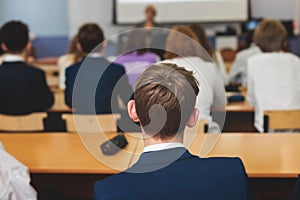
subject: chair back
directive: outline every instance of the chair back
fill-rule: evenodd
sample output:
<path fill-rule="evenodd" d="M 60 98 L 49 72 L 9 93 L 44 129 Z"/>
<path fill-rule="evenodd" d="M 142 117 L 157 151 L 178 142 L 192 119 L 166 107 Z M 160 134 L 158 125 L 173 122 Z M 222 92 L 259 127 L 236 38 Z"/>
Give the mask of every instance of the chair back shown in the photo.
<path fill-rule="evenodd" d="M 300 129 L 300 110 L 267 110 L 269 111 L 264 111 L 264 132 L 268 132 L 270 129 L 273 130 L 284 130 L 289 129 L 291 130 L 296 129 Z"/>
<path fill-rule="evenodd" d="M 88 133 L 94 133 L 98 131 L 99 129 L 103 132 L 116 132 L 117 130 L 117 125 L 116 121 L 120 118 L 120 114 L 107 114 L 91 115 L 71 114 L 65 114 L 61 117 L 66 121 L 66 127 L 68 132 L 77 132 L 77 129 L 83 132 Z M 78 124 L 75 124 L 75 118 L 76 119 L 76 123 Z"/>
<path fill-rule="evenodd" d="M 1 131 L 16 132 L 24 132 L 39 131 L 43 131 L 44 129 L 44 120 L 47 116 L 47 114 L 45 113 L 31 113 L 31 114 L 19 116 L 9 115 L 0 114 L 0 129 Z"/>

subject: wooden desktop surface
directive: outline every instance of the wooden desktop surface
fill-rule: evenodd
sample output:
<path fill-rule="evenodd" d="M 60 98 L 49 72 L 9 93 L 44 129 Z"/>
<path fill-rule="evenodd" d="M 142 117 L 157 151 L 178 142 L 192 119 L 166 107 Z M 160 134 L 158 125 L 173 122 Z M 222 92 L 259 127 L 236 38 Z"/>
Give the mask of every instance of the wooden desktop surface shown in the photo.
<path fill-rule="evenodd" d="M 100 174 L 113 174 L 118 172 L 119 170 L 112 169 L 99 161 L 89 154 L 80 141 L 78 135 L 73 133 L 55 133 L 15 134 L 0 134 L 0 140 L 3 144 L 6 150 L 23 163 L 28 166 L 31 173 L 58 173 L 91 174 L 95 173 Z M 250 134 L 238 133 L 234 133 L 230 134 L 226 133 L 221 135 L 218 139 L 214 148 L 204 157 L 216 157 L 220 156 L 239 157 L 243 160 L 245 167 L 249 177 L 270 178 L 292 178 L 297 177 L 300 172 L 300 161 L 299 157 L 300 147 L 300 134 L 258 134 L 254 133 Z M 143 143 L 138 132 L 135 138 L 132 132 L 131 134 L 125 134 L 129 143 L 126 149 L 113 156 L 106 156 L 106 159 L 116 163 L 121 163 L 125 169 L 136 161 L 143 148 Z M 194 154 L 199 155 L 202 142 L 205 138 L 209 141 L 213 137 L 217 137 L 214 135 L 197 134 L 196 138 L 188 148 Z M 103 141 L 97 139 L 97 135 L 93 134 L 96 136 L 90 137 L 88 144 L 95 149 L 89 151 L 96 151 L 100 154 L 99 146 Z M 109 133 L 108 138 L 115 136 L 117 134 Z M 185 143 L 190 140 L 190 138 L 185 138 Z M 134 152 L 137 154 L 125 153 L 127 152 Z M 209 142 L 214 143 L 214 138 Z"/>
<path fill-rule="evenodd" d="M 254 108 L 247 99 L 247 92 L 245 88 L 241 88 L 242 92 L 226 92 L 226 96 L 228 97 L 234 95 L 240 95 L 244 96 L 245 100 L 242 102 L 228 102 L 228 103 L 225 108 L 226 111 L 229 112 L 254 112 Z"/>
<path fill-rule="evenodd" d="M 81 174 L 113 174 L 119 171 L 110 168 L 100 162 L 87 151 L 80 140 L 78 134 L 72 133 L 39 133 L 31 134 L 25 133 L 23 134 L 0 134 L 0 140 L 7 151 L 28 167 L 31 173 L 50 173 Z M 132 159 L 127 154 L 121 153 L 111 157 L 117 162 L 121 162 L 124 166 L 122 170 L 125 170 L 129 165 Z M 131 140 L 130 144 L 126 148 L 127 151 L 134 151 L 136 147 L 137 141 Z M 100 151 L 99 147 L 101 143 L 96 140 L 92 140 L 90 141 L 98 142 L 96 148 Z M 109 139 L 117 134 L 107 134 Z"/>

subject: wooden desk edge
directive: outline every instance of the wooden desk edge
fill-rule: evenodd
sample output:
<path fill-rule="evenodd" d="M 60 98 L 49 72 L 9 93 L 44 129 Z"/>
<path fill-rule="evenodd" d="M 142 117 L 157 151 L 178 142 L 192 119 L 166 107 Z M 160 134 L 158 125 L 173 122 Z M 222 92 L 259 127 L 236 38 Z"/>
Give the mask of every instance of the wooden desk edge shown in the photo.
<path fill-rule="evenodd" d="M 88 170 L 88 173 L 86 169 L 81 169 L 83 170 L 77 169 L 68 169 L 70 170 L 62 169 L 50 169 L 52 170 L 46 169 L 36 169 L 32 168 L 28 171 L 32 174 L 100 174 L 98 175 L 104 174 L 108 174 L 106 175 L 113 174 L 117 174 L 121 172 L 123 172 L 118 170 L 108 168 L 104 170 L 105 169 L 94 170 L 96 169 L 90 170 Z"/>

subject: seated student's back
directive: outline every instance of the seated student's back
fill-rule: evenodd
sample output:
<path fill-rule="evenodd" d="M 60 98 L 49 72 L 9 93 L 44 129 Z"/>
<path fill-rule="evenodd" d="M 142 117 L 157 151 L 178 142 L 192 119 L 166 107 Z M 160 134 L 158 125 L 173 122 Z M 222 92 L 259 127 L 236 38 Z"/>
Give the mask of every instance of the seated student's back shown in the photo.
<path fill-rule="evenodd" d="M 79 30 L 78 37 L 78 45 L 81 52 L 86 56 L 84 60 L 76 63 L 66 69 L 66 78 L 65 101 L 67 105 L 73 108 L 80 113 L 93 113 L 102 114 L 116 112 L 118 109 L 118 103 L 117 96 L 119 96 L 122 101 L 126 103 L 132 94 L 132 90 L 128 83 L 128 79 L 125 73 L 124 67 L 115 63 L 111 63 L 103 56 L 104 46 L 105 45 L 101 44 L 104 40 L 104 35 L 102 29 L 96 24 L 91 23 L 83 25 Z"/>
<path fill-rule="evenodd" d="M 45 73 L 41 70 L 35 67 L 27 65 L 24 60 L 25 60 L 26 50 L 30 48 L 30 44 L 28 38 L 28 29 L 26 25 L 18 21 L 12 21 L 3 25 L 0 31 L 1 42 L 1 46 L 4 52 L 2 65 L 0 67 L 0 90 L 1 94 L 0 105 L 0 112 L 7 114 L 25 114 L 33 112 L 42 111 L 52 106 L 54 100 L 53 95 L 46 83 Z"/>
<path fill-rule="evenodd" d="M 254 34 L 255 43 L 262 49 L 263 53 L 252 57 L 248 60 L 248 95 L 250 103 L 255 107 L 255 126 L 259 132 L 263 132 L 263 112 L 266 110 L 281 110 L 300 109 L 300 59 L 296 56 L 290 53 L 283 52 L 282 50 L 286 41 L 287 33 L 283 25 L 278 20 L 264 20 L 258 26 Z"/>
<path fill-rule="evenodd" d="M 182 143 L 184 130 L 186 126 L 191 127 L 195 126 L 198 120 L 199 110 L 194 108 L 199 89 L 196 80 L 190 72 L 173 64 L 165 63 L 151 66 L 139 77 L 135 86 L 134 99 L 129 101 L 128 106 L 128 111 L 132 121 L 140 123 L 145 147 L 137 162 L 125 172 L 109 177 L 101 181 L 96 182 L 94 190 L 94 200 L 107 199 L 204 199 L 208 200 L 241 199 L 250 199 L 251 196 L 248 189 L 246 173 L 240 158 L 203 158 L 190 154 Z M 156 109 L 159 103 L 161 109 Z"/>

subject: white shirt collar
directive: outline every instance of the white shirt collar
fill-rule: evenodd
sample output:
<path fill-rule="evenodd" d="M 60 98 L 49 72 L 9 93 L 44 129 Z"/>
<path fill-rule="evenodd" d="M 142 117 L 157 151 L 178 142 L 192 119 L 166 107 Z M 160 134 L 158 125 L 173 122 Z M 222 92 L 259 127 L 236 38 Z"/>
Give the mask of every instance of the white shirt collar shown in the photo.
<path fill-rule="evenodd" d="M 103 55 L 99 53 L 90 53 L 86 56 L 92 58 L 98 58 L 103 57 Z"/>
<path fill-rule="evenodd" d="M 5 54 L 3 57 L 3 62 L 17 62 L 19 61 L 24 62 L 24 58 L 22 56 L 18 55 L 9 54 Z"/>
<path fill-rule="evenodd" d="M 169 143 L 163 143 L 151 145 L 144 147 L 144 148 L 143 152 L 145 153 L 146 152 L 157 151 L 170 149 L 174 148 L 178 148 L 181 147 L 186 148 L 182 143 L 176 142 L 173 142 Z"/>

